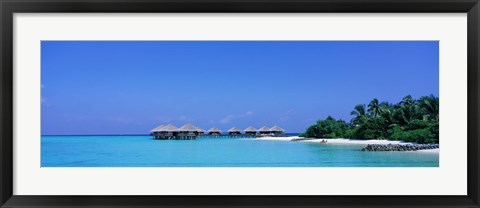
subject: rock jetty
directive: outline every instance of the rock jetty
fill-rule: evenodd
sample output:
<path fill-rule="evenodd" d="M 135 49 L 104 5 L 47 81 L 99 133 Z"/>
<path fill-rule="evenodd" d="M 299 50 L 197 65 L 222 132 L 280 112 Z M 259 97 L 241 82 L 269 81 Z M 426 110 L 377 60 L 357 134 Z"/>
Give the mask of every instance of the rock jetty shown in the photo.
<path fill-rule="evenodd" d="M 363 147 L 362 151 L 413 151 L 429 149 L 435 149 L 439 148 L 439 144 L 368 144 L 364 149 Z"/>

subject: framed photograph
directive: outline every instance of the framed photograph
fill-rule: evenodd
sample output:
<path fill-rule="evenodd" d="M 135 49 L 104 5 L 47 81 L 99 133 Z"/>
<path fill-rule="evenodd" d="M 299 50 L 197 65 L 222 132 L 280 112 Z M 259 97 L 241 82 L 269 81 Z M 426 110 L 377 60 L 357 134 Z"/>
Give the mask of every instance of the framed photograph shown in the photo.
<path fill-rule="evenodd" d="M 2 207 L 139 207 L 359 207 L 363 206 L 438 207 L 479 207 L 478 141 L 479 45 L 479 0 L 385 1 L 294 1 L 270 0 L 248 1 L 180 1 L 152 0 L 138 2 L 126 0 L 60 1 L 15 1 L 1 0 L 1 9 L 1 141 L 0 202 Z"/>

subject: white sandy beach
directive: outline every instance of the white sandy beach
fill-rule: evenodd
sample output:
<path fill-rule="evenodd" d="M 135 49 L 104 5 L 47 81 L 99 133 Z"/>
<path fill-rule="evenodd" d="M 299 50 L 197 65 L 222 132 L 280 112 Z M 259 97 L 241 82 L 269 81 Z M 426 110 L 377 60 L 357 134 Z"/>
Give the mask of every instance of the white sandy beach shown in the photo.
<path fill-rule="evenodd" d="M 312 142 L 319 143 L 323 140 L 327 140 L 327 143 L 334 144 L 366 144 L 364 145 L 373 144 L 413 144 L 415 143 L 399 141 L 383 140 L 366 140 L 346 139 L 341 138 L 339 139 L 325 139 L 313 138 L 310 140 L 303 140 L 300 142 Z M 302 137 L 295 136 L 291 136 L 289 137 L 260 137 L 255 139 L 260 140 L 271 140 L 286 141 L 290 141 L 293 139 L 298 139 Z M 310 138 L 306 138 L 304 139 L 308 139 Z"/>
<path fill-rule="evenodd" d="M 254 139 L 259 140 L 271 140 L 286 141 L 291 141 L 292 139 L 301 138 L 297 136 L 291 136 L 289 137 L 259 137 Z"/>
<path fill-rule="evenodd" d="M 315 139 L 313 140 L 305 140 L 305 142 L 322 142 L 320 141 L 325 140 L 328 142 L 326 143 L 339 144 L 366 144 L 364 145 L 373 144 L 413 144 L 415 143 L 399 141 L 383 140 L 366 140 L 346 139 Z"/>
<path fill-rule="evenodd" d="M 405 145 L 410 144 L 414 144 L 416 143 L 400 141 L 384 140 L 368 140 L 346 139 L 320 139 L 314 138 L 316 139 L 297 141 L 298 142 L 306 142 L 319 143 L 323 140 L 325 140 L 328 142 L 325 144 L 362 144 L 366 145 L 371 144 L 403 144 Z M 256 138 L 256 140 L 269 140 L 286 141 L 290 141 L 293 139 L 298 139 L 301 137 L 295 136 L 291 136 L 289 137 L 264 137 Z M 439 149 L 428 149 L 426 150 L 418 150 L 414 152 L 431 153 L 439 153 Z"/>

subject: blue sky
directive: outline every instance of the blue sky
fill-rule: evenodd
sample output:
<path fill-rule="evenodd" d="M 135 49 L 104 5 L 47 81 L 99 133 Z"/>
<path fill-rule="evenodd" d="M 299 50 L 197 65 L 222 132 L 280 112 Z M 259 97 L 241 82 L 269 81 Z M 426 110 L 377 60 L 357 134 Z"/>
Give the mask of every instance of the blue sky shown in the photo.
<path fill-rule="evenodd" d="M 432 94 L 438 96 L 439 90 L 439 45 L 437 41 L 226 41 L 43 41 L 41 50 L 42 135 L 135 134 L 147 134 L 149 130 L 160 124 L 171 123 L 179 127 L 187 122 L 208 129 L 214 126 L 224 130 L 235 126 L 241 128 L 279 125 L 289 132 L 301 132 L 318 119 L 323 119 L 329 115 L 350 122 L 350 113 L 356 104 L 365 104 L 375 97 L 381 101 L 398 102 L 406 95 L 419 96 Z"/>

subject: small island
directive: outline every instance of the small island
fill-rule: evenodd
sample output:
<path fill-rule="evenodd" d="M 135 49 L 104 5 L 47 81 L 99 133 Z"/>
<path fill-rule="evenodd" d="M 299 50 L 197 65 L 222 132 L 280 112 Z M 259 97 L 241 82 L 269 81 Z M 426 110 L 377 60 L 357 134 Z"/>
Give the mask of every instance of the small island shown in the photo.
<path fill-rule="evenodd" d="M 351 113 L 353 117 L 349 123 L 342 120 L 338 120 L 330 116 L 323 120 L 319 120 L 313 125 L 307 128 L 305 132 L 298 136 L 308 138 L 337 139 L 378 140 L 398 141 L 404 142 L 405 147 L 401 144 L 392 145 L 391 143 L 385 144 L 380 144 L 373 142 L 363 149 L 365 151 L 412 151 L 426 149 L 434 149 L 439 148 L 439 98 L 433 95 L 425 96 L 415 99 L 408 95 L 403 98 L 400 102 L 394 104 L 387 102 L 381 102 L 377 99 L 372 99 L 368 105 L 362 104 L 356 105 Z M 435 144 L 433 145 L 422 145 L 424 144 Z"/>

